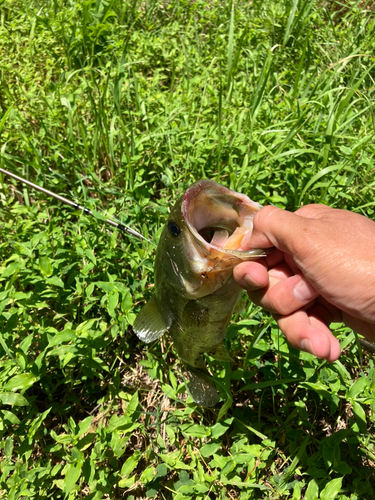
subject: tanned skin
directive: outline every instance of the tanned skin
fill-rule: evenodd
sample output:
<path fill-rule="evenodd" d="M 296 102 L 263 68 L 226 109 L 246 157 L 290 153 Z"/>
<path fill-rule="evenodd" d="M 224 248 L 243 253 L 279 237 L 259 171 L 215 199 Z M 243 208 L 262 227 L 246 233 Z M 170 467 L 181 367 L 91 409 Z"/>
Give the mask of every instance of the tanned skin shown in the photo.
<path fill-rule="evenodd" d="M 321 205 L 308 205 L 293 213 L 270 206 L 262 208 L 254 217 L 254 231 L 241 244 L 242 249 L 275 247 L 274 251 L 263 260 L 241 263 L 234 270 L 235 281 L 246 289 L 251 300 L 273 314 L 280 328 L 292 346 L 311 353 L 322 359 L 334 361 L 340 357 L 340 345 L 328 327 L 333 322 L 342 322 L 371 341 L 375 341 L 375 223 L 362 215 Z"/>

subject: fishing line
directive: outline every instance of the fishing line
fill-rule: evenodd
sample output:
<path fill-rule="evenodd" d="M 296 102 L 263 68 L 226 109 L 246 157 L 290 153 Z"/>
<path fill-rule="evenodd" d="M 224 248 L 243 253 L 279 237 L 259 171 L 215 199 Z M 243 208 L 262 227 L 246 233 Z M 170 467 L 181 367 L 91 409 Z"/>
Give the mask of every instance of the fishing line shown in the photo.
<path fill-rule="evenodd" d="M 32 188 L 58 200 L 70 206 L 75 209 L 81 210 L 83 212 L 87 215 L 94 216 L 94 213 L 89 209 L 62 196 L 53 192 L 33 183 L 32 182 L 2 168 L 0 168 L 0 172 L 22 183 L 27 185 Z M 117 228 L 123 232 L 131 235 L 139 239 L 144 240 L 152 244 L 154 243 L 143 236 L 143 235 L 129 227 L 117 219 L 116 220 L 117 222 L 106 217 L 105 222 L 113 227 Z"/>

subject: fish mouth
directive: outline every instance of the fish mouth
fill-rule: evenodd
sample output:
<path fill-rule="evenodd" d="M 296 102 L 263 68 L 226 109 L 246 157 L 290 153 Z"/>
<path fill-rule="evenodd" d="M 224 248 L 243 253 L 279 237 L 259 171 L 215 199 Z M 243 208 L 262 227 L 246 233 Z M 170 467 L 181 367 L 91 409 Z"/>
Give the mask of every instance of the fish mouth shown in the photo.
<path fill-rule="evenodd" d="M 186 222 L 187 227 L 197 243 L 206 254 L 223 258 L 231 256 L 243 260 L 265 256 L 264 250 L 259 249 L 243 250 L 241 245 L 246 235 L 247 241 L 253 229 L 253 218 L 260 209 L 261 205 L 251 200 L 245 195 L 235 192 L 209 180 L 204 180 L 196 183 L 187 190 L 184 196 L 182 207 L 182 214 Z"/>

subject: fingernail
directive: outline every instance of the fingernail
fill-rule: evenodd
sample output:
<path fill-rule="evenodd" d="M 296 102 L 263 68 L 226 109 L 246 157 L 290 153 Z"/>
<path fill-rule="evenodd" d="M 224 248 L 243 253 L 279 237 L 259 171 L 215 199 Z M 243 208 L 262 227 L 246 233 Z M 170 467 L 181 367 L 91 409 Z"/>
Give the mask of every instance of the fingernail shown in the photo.
<path fill-rule="evenodd" d="M 307 284 L 304 280 L 301 279 L 294 287 L 293 289 L 293 293 L 296 299 L 302 302 L 305 302 L 311 300 L 317 296 L 317 294 L 315 290 L 312 286 Z"/>
<path fill-rule="evenodd" d="M 255 288 L 262 288 L 263 286 L 249 275 L 250 274 L 246 274 L 243 278 L 244 283 L 245 281 L 246 287 L 254 289 Z"/>
<path fill-rule="evenodd" d="M 316 356 L 316 354 L 312 345 L 312 344 L 311 340 L 307 339 L 302 339 L 301 342 L 301 349 L 304 351 Z"/>

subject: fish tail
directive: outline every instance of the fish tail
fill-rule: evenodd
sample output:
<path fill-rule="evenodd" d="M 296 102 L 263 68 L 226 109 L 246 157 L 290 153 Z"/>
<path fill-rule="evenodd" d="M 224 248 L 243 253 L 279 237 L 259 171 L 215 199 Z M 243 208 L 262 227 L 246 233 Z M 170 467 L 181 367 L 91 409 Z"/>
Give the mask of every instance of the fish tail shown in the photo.
<path fill-rule="evenodd" d="M 188 392 L 197 404 L 206 407 L 212 407 L 216 405 L 218 398 L 218 393 L 214 381 L 206 369 L 198 369 L 185 364 L 184 375 L 188 382 Z"/>

